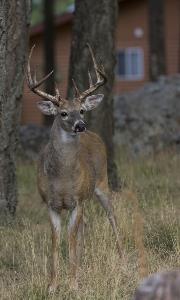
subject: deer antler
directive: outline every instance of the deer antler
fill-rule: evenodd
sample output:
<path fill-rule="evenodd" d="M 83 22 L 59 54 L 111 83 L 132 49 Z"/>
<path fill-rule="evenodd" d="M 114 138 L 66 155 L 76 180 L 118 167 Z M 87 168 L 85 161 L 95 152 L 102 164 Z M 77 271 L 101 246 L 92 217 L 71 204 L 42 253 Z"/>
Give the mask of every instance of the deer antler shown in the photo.
<path fill-rule="evenodd" d="M 44 83 L 46 79 L 47 79 L 52 75 L 53 71 L 52 71 L 44 77 L 39 81 L 36 80 L 36 73 L 32 78 L 31 71 L 30 63 L 34 48 L 35 48 L 35 44 L 31 49 L 28 60 L 27 68 L 27 72 L 25 72 L 28 86 L 29 86 L 30 90 L 37 94 L 38 95 L 44 98 L 49 100 L 55 104 L 59 106 L 60 102 L 63 101 L 63 98 L 60 96 L 59 91 L 56 87 L 56 95 L 54 96 L 42 91 L 38 89 L 39 86 Z"/>
<path fill-rule="evenodd" d="M 87 46 L 90 52 L 92 59 L 96 76 L 97 80 L 95 84 L 93 84 L 92 78 L 90 73 L 88 70 L 89 84 L 89 88 L 83 92 L 81 94 L 80 91 L 78 89 L 76 84 L 74 80 L 73 79 L 73 83 L 75 90 L 77 99 L 82 102 L 86 97 L 97 89 L 101 86 L 104 85 L 107 80 L 107 78 L 105 74 L 103 66 L 102 68 L 98 67 L 94 54 L 90 45 L 87 42 Z"/>
<path fill-rule="evenodd" d="M 80 97 L 80 92 L 76 84 L 74 79 L 72 77 L 72 80 L 75 92 L 75 97 L 78 98 Z"/>

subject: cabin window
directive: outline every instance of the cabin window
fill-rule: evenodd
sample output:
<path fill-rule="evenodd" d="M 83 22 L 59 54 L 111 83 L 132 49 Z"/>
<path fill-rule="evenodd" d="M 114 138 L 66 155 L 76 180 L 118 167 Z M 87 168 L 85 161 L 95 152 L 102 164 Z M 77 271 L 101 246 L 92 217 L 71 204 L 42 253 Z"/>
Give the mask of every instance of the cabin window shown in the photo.
<path fill-rule="evenodd" d="M 144 58 L 143 49 L 138 47 L 131 47 L 129 48 L 119 49 L 117 53 L 117 60 L 116 73 L 118 78 L 124 80 L 142 80 L 144 76 Z"/>

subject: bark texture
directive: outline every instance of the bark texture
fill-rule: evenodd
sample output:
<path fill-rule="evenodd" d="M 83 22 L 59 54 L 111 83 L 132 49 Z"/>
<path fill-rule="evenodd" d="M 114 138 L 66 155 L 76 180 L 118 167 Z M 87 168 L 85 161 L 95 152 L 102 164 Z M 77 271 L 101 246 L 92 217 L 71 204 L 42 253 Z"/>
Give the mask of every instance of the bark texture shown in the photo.
<path fill-rule="evenodd" d="M 108 157 L 108 172 L 110 185 L 114 190 L 118 188 L 117 170 L 114 158 L 113 136 L 114 132 L 113 109 L 113 92 L 112 92 L 114 80 L 115 54 L 114 39 L 115 41 L 115 32 L 118 10 L 118 4 L 116 0 L 104 0 L 100 1 L 94 0 L 75 0 L 75 7 L 76 5 L 71 50 L 68 89 L 68 97 L 73 97 L 72 80 L 73 77 L 81 91 L 85 90 L 88 86 L 88 68 L 93 75 L 92 62 L 86 45 L 87 41 L 91 45 L 98 63 L 102 63 L 108 78 L 107 83 L 96 92 L 99 93 L 103 93 L 105 97 L 101 106 L 90 114 L 89 123 L 89 127 L 100 135 L 103 139 L 106 145 Z"/>
<path fill-rule="evenodd" d="M 26 0 L 13 1 L 11 0 L 0 0 L 0 212 L 5 211 L 9 211 L 13 216 L 15 212 L 17 203 L 17 189 L 15 163 L 15 156 L 20 118 L 21 106 L 21 101 L 23 86 L 24 71 L 23 70 L 25 61 L 25 57 L 27 53 L 27 43 L 29 19 L 28 19 L 30 7 L 30 1 Z"/>
<path fill-rule="evenodd" d="M 164 9 L 165 1 L 163 0 L 148 0 L 149 4 L 149 33 L 150 55 L 150 71 L 149 69 L 150 75 L 150 79 L 154 81 L 156 81 L 157 80 L 159 76 L 167 74 L 166 73 L 166 64 L 165 43 L 165 34 L 164 13 Z"/>

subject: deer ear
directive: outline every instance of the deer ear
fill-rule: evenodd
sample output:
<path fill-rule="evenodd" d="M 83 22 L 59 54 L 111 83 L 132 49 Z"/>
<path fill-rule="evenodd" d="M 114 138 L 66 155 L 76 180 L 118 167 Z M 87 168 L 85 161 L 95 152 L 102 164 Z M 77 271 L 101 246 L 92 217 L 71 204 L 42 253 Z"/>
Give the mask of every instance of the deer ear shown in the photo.
<path fill-rule="evenodd" d="M 57 107 L 50 101 L 39 101 L 37 104 L 38 107 L 43 114 L 48 115 L 56 115 L 58 111 L 57 112 Z"/>
<path fill-rule="evenodd" d="M 103 100 L 104 96 L 103 94 L 96 94 L 98 95 L 94 95 L 88 96 L 82 106 L 84 107 L 84 109 L 88 111 L 93 109 L 97 107 L 101 102 Z"/>

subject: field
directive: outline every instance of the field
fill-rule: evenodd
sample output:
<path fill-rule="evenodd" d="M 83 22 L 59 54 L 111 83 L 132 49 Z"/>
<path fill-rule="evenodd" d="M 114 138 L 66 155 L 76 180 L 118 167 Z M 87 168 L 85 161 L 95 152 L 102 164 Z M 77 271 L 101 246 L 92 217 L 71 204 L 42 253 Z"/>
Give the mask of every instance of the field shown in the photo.
<path fill-rule="evenodd" d="M 59 291 L 54 295 L 48 297 L 46 290 L 49 274 L 49 260 L 51 243 L 50 230 L 46 208 L 41 201 L 36 188 L 36 169 L 34 164 L 19 164 L 18 169 L 19 193 L 19 202 L 16 220 L 6 222 L 1 220 L 0 233 L 0 300 L 12 300 L 71 299 L 104 300 L 118 299 L 123 300 L 132 299 L 133 291 L 143 276 L 158 271 L 180 267 L 180 156 L 173 152 L 162 153 L 150 158 L 133 160 L 120 151 L 117 156 L 118 166 L 122 184 L 121 192 L 112 194 L 112 199 L 118 220 L 119 230 L 123 246 L 123 258 L 119 259 L 114 243 L 112 232 L 104 212 L 95 199 L 86 205 L 85 213 L 86 219 L 84 249 L 82 264 L 79 274 L 80 287 L 78 291 L 70 291 L 68 283 L 68 251 L 66 227 L 68 216 L 64 215 L 64 223 L 62 231 L 61 248 L 59 252 L 60 256 L 59 281 Z"/>

